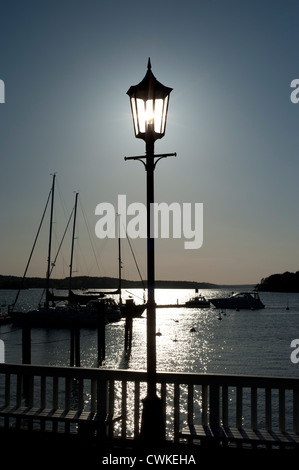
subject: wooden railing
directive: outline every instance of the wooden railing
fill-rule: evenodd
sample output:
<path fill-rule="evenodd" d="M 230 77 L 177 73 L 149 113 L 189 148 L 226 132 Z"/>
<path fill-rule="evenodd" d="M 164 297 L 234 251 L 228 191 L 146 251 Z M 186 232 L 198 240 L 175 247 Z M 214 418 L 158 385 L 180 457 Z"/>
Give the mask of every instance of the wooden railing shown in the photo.
<path fill-rule="evenodd" d="M 168 440 L 178 442 L 180 429 L 184 426 L 192 424 L 203 424 L 270 429 L 299 432 L 299 380 L 294 378 L 279 378 L 252 376 L 222 375 L 158 372 L 157 377 L 157 392 L 162 399 L 165 417 L 166 435 Z M 126 439 L 139 437 L 142 408 L 142 400 L 146 395 L 146 373 L 137 371 L 66 367 L 7 364 L 0 364 L 0 407 L 7 405 L 25 406 L 41 408 L 94 411 L 122 416 L 114 426 L 110 436 Z M 72 429 L 64 423 L 65 432 L 76 431 L 75 425 Z M 48 423 L 49 427 L 55 424 Z M 2 418 L 2 426 L 5 418 Z"/>

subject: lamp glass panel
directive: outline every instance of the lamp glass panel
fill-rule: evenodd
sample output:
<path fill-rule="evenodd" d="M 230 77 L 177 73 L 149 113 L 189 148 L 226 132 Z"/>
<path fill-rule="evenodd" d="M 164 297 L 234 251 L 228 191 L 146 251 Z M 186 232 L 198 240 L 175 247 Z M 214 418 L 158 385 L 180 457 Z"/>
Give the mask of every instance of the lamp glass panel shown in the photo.
<path fill-rule="evenodd" d="M 168 100 L 168 95 L 163 99 L 148 100 L 144 101 L 142 98 L 131 97 L 131 103 L 135 133 L 137 137 L 137 135 L 146 133 L 150 125 L 156 134 L 164 134 L 166 125 L 167 112 Z"/>
<path fill-rule="evenodd" d="M 155 117 L 154 124 L 154 131 L 157 133 L 161 133 L 162 126 L 163 108 L 163 100 L 161 99 L 156 99 L 155 102 L 155 106 L 154 119 Z"/>
<path fill-rule="evenodd" d="M 167 114 L 168 102 L 169 97 L 167 96 L 166 95 L 164 102 L 163 112 L 162 116 L 161 129 L 161 133 L 163 134 L 165 133 L 166 119 Z"/>
<path fill-rule="evenodd" d="M 137 115 L 139 127 L 139 132 L 141 133 L 145 133 L 146 128 L 145 127 L 146 116 L 145 107 L 145 103 L 142 99 L 138 99 L 137 97 Z"/>
<path fill-rule="evenodd" d="M 133 119 L 135 131 L 136 136 L 138 133 L 138 122 L 137 113 L 136 104 L 136 100 L 135 98 L 131 98 L 131 104 L 133 116 Z"/>
<path fill-rule="evenodd" d="M 153 104 L 153 100 L 147 100 L 146 103 L 146 113 L 145 117 L 147 124 L 147 125 L 152 124 L 155 118 Z"/>

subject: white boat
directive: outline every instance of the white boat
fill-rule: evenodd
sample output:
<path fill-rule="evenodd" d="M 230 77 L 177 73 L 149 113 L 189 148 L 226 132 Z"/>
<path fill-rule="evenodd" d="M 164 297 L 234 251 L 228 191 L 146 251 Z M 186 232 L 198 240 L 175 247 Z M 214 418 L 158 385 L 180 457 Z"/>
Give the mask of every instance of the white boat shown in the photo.
<path fill-rule="evenodd" d="M 261 300 L 257 291 L 251 292 L 241 292 L 233 294 L 229 297 L 217 298 L 213 298 L 209 300 L 216 308 L 227 309 L 250 309 L 252 310 L 261 309 L 265 307 Z"/>
<path fill-rule="evenodd" d="M 210 306 L 210 302 L 205 297 L 201 295 L 198 295 L 188 300 L 185 304 L 186 307 L 199 308 L 209 307 Z"/>

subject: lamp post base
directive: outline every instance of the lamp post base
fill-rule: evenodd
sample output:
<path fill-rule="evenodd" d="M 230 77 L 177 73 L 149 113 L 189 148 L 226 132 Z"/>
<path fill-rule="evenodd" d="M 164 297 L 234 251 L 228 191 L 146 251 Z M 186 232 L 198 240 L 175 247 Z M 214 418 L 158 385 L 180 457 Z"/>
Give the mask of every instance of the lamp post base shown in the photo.
<path fill-rule="evenodd" d="M 148 396 L 142 400 L 143 404 L 142 420 L 141 425 L 141 430 L 139 439 L 144 446 L 159 446 L 165 444 L 165 422 L 163 414 L 162 401 L 156 394 L 152 396 Z"/>

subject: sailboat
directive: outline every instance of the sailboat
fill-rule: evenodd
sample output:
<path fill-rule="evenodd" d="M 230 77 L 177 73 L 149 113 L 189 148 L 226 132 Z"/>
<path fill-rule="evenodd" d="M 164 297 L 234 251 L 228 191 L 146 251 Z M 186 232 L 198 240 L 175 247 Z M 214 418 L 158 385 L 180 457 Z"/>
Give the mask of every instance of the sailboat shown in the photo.
<path fill-rule="evenodd" d="M 73 306 L 78 305 L 85 305 L 89 302 L 93 300 L 97 300 L 104 297 L 106 293 L 100 292 L 92 294 L 88 293 L 86 294 L 73 292 L 72 287 L 73 262 L 74 248 L 74 244 L 76 227 L 77 209 L 78 193 L 76 193 L 75 196 L 74 215 L 73 222 L 72 243 L 71 247 L 69 279 L 69 287 L 67 295 L 57 295 L 49 291 L 49 280 L 51 272 L 49 272 L 49 264 L 48 267 L 47 277 L 46 298 L 46 303 L 53 302 L 66 301 Z M 50 258 L 50 252 L 49 254 L 49 260 Z"/>
<path fill-rule="evenodd" d="M 119 226 L 118 247 L 118 251 L 119 255 L 118 260 L 118 274 L 119 282 L 118 289 L 119 299 L 119 303 L 118 303 L 122 316 L 126 316 L 129 315 L 133 317 L 138 317 L 142 315 L 147 306 L 144 299 L 144 304 L 136 304 L 132 297 L 128 298 L 124 303 L 122 299 L 122 274 L 121 272 L 122 268 L 121 249 L 120 228 Z M 129 243 L 134 259 L 136 265 L 139 273 L 140 274 L 139 268 L 138 268 L 134 254 L 130 242 Z M 141 279 L 143 284 L 142 277 Z M 120 225 L 120 218 L 119 223 Z"/>
<path fill-rule="evenodd" d="M 80 294 L 74 293 L 71 288 L 74 246 L 78 192 L 76 196 L 74 210 L 73 230 L 71 252 L 69 287 L 67 295 L 56 295 L 50 292 L 51 258 L 52 229 L 55 181 L 55 174 L 54 174 L 50 193 L 51 197 L 50 225 L 48 255 L 46 282 L 46 293 L 44 305 L 39 305 L 37 309 L 31 310 L 27 312 L 15 312 L 14 310 L 21 288 L 19 290 L 10 313 L 13 324 L 18 325 L 28 324 L 32 327 L 37 327 L 58 328 L 71 327 L 75 321 L 82 327 L 93 328 L 97 326 L 97 315 L 99 311 L 105 311 L 106 322 L 115 321 L 121 319 L 121 313 L 114 299 L 106 299 L 104 293 L 97 293 L 96 295 Z M 36 237 L 23 278 L 24 280 L 32 254 L 37 238 Z M 41 223 L 42 223 L 49 200 L 48 199 Z M 59 305 L 60 301 L 68 301 L 63 305 Z M 41 225 L 40 225 L 37 236 L 38 236 Z M 54 303 L 58 302 L 58 306 Z"/>

